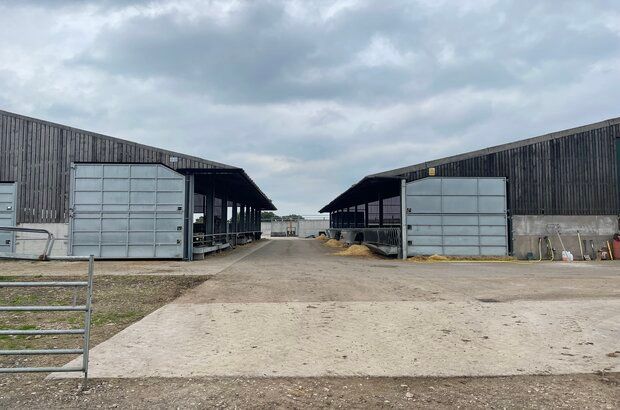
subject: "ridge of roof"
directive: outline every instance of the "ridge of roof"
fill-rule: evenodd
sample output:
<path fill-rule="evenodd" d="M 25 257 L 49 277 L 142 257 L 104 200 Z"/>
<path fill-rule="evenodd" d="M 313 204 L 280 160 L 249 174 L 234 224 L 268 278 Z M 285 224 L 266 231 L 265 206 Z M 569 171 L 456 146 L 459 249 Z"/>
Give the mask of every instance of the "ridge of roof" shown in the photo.
<path fill-rule="evenodd" d="M 620 117 L 613 118 L 585 125 L 532 137 L 477 150 L 424 162 L 416 164 L 368 175 L 365 177 L 394 176 L 448 163 L 467 159 L 521 147 L 541 142 L 558 139 L 579 133 L 593 130 L 620 124 Z"/>
<path fill-rule="evenodd" d="M 579 133 L 593 130 L 620 124 L 620 117 L 617 117 L 585 125 L 515 141 L 499 145 L 459 154 L 425 162 L 381 172 L 367 175 L 352 185 L 323 207 L 319 212 L 326 212 L 330 208 L 340 199 L 345 197 L 348 193 L 366 183 L 370 180 L 380 178 L 397 178 L 403 174 L 420 170 L 448 163 L 504 151 L 510 149 L 517 148 L 545 141 L 558 139 Z"/>
<path fill-rule="evenodd" d="M 233 166 L 182 153 L 140 143 L 95 132 L 54 122 L 28 116 L 0 109 L 0 116 L 2 114 L 19 118 L 29 121 L 37 122 L 37 123 L 49 125 L 90 135 L 95 137 L 127 144 L 140 147 L 157 150 L 170 155 L 177 156 L 222 168 L 238 168 Z"/>

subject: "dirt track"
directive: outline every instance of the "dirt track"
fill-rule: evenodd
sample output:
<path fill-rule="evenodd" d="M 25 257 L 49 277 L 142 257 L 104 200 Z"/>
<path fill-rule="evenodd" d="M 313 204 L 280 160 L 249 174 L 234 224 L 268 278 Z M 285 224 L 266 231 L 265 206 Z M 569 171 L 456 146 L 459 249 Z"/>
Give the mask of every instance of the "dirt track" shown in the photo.
<path fill-rule="evenodd" d="M 333 256 L 334 250 L 321 245 L 319 240 L 272 240 L 272 243 L 233 265 L 202 287 L 187 295 L 181 302 L 195 303 L 274 302 L 339 301 L 343 302 L 366 301 L 470 301 L 487 298 L 502 301 L 538 300 L 615 299 L 620 299 L 620 263 L 526 263 L 418 263 L 381 259 Z"/>

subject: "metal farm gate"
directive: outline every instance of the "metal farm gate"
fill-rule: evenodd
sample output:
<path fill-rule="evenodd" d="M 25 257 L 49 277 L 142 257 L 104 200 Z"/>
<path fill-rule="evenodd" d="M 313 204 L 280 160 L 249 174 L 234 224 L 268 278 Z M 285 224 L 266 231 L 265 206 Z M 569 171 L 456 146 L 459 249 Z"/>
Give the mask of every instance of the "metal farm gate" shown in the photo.
<path fill-rule="evenodd" d="M 70 241 L 69 254 L 76 256 L 94 255 L 100 258 L 182 258 L 184 238 L 185 180 L 184 176 L 160 164 L 106 164 L 81 163 L 72 165 L 71 178 L 70 223 Z"/>
<path fill-rule="evenodd" d="M 0 227 L 16 227 L 16 206 L 15 202 L 16 196 L 16 184 L 11 182 L 12 183 L 0 183 Z M 11 253 L 15 251 L 15 232 L 4 232 L 0 231 L 0 252 Z"/>
<path fill-rule="evenodd" d="M 506 178 L 452 178 L 430 177 L 411 182 L 406 185 L 407 236 L 409 256 L 437 254 L 448 255 L 507 255 L 508 249 L 506 196 Z"/>

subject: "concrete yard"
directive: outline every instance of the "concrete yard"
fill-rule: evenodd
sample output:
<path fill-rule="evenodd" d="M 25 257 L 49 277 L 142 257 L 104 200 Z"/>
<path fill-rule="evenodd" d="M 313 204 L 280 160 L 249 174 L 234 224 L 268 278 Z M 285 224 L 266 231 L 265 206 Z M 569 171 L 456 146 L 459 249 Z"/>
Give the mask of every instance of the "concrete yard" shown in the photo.
<path fill-rule="evenodd" d="M 620 263 L 419 263 L 369 258 L 338 257 L 316 240 L 266 240 L 242 258 L 228 265 L 211 279 L 100 344 L 91 351 L 91 377 L 147 377 L 246 376 L 250 377 L 367 376 L 478 376 L 618 372 L 620 366 L 620 337 Z M 209 260 L 199 262 L 207 268 Z"/>

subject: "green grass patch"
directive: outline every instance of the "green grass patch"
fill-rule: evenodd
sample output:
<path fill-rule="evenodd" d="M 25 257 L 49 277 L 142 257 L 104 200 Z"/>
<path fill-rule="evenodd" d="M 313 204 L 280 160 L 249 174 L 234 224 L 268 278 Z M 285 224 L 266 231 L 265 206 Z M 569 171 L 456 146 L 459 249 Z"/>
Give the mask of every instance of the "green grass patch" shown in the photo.
<path fill-rule="evenodd" d="M 134 311 L 127 311 L 123 312 L 106 312 L 100 313 L 94 312 L 92 319 L 92 325 L 97 326 L 111 324 L 121 324 L 135 321 L 139 319 L 144 316 L 144 312 Z"/>
<path fill-rule="evenodd" d="M 33 347 L 33 344 L 31 340 L 24 340 L 24 336 L 15 336 L 17 337 L 12 337 L 5 339 L 0 339 L 0 348 L 4 350 L 4 349 L 8 350 L 17 349 L 29 349 Z"/>
<path fill-rule="evenodd" d="M 21 325 L 12 327 L 4 325 L 0 325 L 0 330 L 33 330 L 37 329 L 37 327 L 33 325 Z M 28 336 L 24 335 L 0 335 L 0 340 L 22 339 L 26 338 Z"/>
<path fill-rule="evenodd" d="M 9 299 L 3 298 L 5 299 L 0 299 L 0 305 L 17 306 L 25 306 L 34 304 L 40 300 L 36 295 L 16 295 Z"/>

